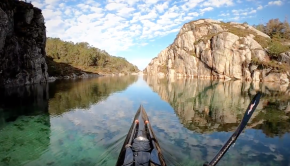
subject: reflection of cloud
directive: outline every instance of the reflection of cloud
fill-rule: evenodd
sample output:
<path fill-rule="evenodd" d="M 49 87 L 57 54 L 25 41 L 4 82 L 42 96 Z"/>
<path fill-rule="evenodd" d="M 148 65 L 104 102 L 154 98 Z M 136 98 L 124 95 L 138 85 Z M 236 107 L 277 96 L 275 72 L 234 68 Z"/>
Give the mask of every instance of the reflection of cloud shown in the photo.
<path fill-rule="evenodd" d="M 154 91 L 158 93 L 160 97 L 174 107 L 174 110 L 180 119 L 181 123 L 185 125 L 188 128 L 197 132 L 227 131 L 232 131 L 236 128 L 253 96 L 258 91 L 268 94 L 282 93 L 280 97 L 277 96 L 275 100 L 281 109 L 286 111 L 287 105 L 279 102 L 280 98 L 286 98 L 283 96 L 290 96 L 285 93 L 286 89 L 282 90 L 280 85 L 276 85 L 276 87 L 271 83 L 265 83 L 260 86 L 254 86 L 255 89 L 251 89 L 251 83 L 239 81 L 229 81 L 225 82 L 221 81 L 216 81 L 193 79 L 178 79 L 170 82 L 165 79 L 159 79 L 155 77 L 145 77 L 146 81 Z M 260 110 L 267 108 L 262 104 L 271 101 L 263 96 L 259 105 L 251 118 L 247 128 L 253 128 L 265 122 L 262 118 L 256 119 L 255 118 L 260 112 Z M 246 91 L 251 91 L 251 95 L 243 95 Z M 288 120 L 290 116 L 283 116 Z"/>
<path fill-rule="evenodd" d="M 90 161 L 100 161 L 96 165 L 114 165 L 118 156 L 121 147 L 131 124 L 140 102 L 144 104 L 145 110 L 147 111 L 151 124 L 159 142 L 168 165 L 202 165 L 203 162 L 211 160 L 230 136 L 232 132 L 224 132 L 223 125 L 231 125 L 229 130 L 233 130 L 236 127 L 240 117 L 238 115 L 242 114 L 251 97 L 247 95 L 251 86 L 250 84 L 243 84 L 240 82 L 233 83 L 227 82 L 223 83 L 213 82 L 207 80 L 199 81 L 177 80 L 173 83 L 168 84 L 165 80 L 152 80 L 149 83 L 156 92 L 151 91 L 148 86 L 139 80 L 130 86 L 124 91 L 112 94 L 101 102 L 92 104 L 86 109 L 72 109 L 61 116 L 51 117 L 51 131 L 50 150 L 39 160 L 43 161 L 50 157 L 60 164 L 67 153 L 71 156 L 72 161 L 80 161 L 85 158 Z M 287 162 L 287 158 L 290 154 L 289 150 L 284 148 L 290 146 L 289 142 L 290 136 L 286 134 L 281 138 L 268 138 L 261 130 L 255 129 L 247 129 L 240 136 L 236 143 L 224 157 L 219 165 L 251 165 L 253 160 L 258 165 L 266 165 L 270 161 L 275 165 L 282 165 Z M 209 109 L 215 110 L 212 119 L 207 119 L 210 114 Z M 193 124 L 189 120 L 198 120 L 204 124 L 197 123 Z M 162 101 L 156 93 L 157 92 L 167 103 Z M 173 109 L 169 104 L 174 105 Z M 263 105 L 258 109 L 263 109 Z M 193 130 L 189 130 L 186 125 Z"/>
<path fill-rule="evenodd" d="M 164 148 L 166 159 L 172 161 L 171 156 L 175 156 L 175 159 L 179 157 L 183 159 L 192 156 L 198 161 L 209 161 L 216 155 L 218 151 L 227 140 L 232 133 L 220 132 L 221 131 L 234 131 L 238 125 L 251 99 L 256 92 L 251 89 L 251 84 L 239 81 L 231 82 L 213 82 L 209 80 L 185 79 L 175 80 L 170 82 L 165 79 L 158 79 L 151 77 L 144 78 L 149 85 L 163 100 L 168 102 L 173 108 L 176 115 L 158 110 L 152 113 L 153 118 L 151 118 L 153 126 L 162 148 Z M 285 156 L 290 155 L 289 150 L 285 153 L 276 151 L 283 146 L 275 147 L 271 145 L 279 145 L 280 139 L 269 139 L 265 140 L 266 135 L 259 130 L 246 130 L 246 133 L 242 133 L 235 146 L 230 148 L 231 159 L 226 157 L 221 161 L 220 165 L 236 165 L 241 162 L 244 164 L 254 164 L 250 161 L 260 161 L 261 165 L 272 159 L 270 158 L 275 156 L 276 164 L 280 166 L 282 162 L 287 162 Z M 270 95 L 280 93 L 279 88 L 274 88 L 269 84 L 264 84 L 260 87 L 255 87 L 256 89 L 268 94 L 269 96 L 264 95 L 257 109 L 250 121 L 249 128 L 254 128 L 268 120 L 260 117 L 266 112 L 267 105 L 263 104 L 269 101 L 278 101 L 288 94 L 279 96 L 275 95 L 275 98 Z M 185 164 L 172 162 L 172 165 L 183 165 Z M 259 159 L 268 157 L 269 160 L 261 161 Z M 183 151 L 186 146 L 187 151 L 181 154 L 179 153 Z M 247 95 L 250 90 L 254 94 Z M 271 91 L 264 87 L 271 87 Z M 206 151 L 206 156 L 202 153 L 198 153 Z M 244 155 L 249 151 L 251 155 Z M 280 101 L 278 105 L 284 105 Z M 286 140 L 284 146 L 288 144 Z M 277 154 L 274 155 L 273 149 Z M 183 128 L 186 127 L 191 130 Z"/>

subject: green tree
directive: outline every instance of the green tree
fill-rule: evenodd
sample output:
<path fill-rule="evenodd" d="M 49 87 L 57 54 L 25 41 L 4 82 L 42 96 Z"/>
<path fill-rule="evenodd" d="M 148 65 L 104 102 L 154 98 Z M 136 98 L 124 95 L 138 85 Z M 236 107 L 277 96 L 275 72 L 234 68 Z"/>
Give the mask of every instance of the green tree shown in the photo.
<path fill-rule="evenodd" d="M 103 71 L 128 73 L 129 72 L 137 72 L 140 70 L 130 63 L 124 58 L 120 57 L 116 57 L 109 54 L 104 50 L 90 46 L 89 43 L 85 42 L 76 43 L 63 41 L 58 38 L 48 38 L 46 45 L 46 52 L 48 57 L 52 58 L 52 60 L 59 63 L 63 63 L 68 64 L 75 67 L 88 70 L 92 72 L 92 71 L 101 72 Z M 54 73 L 62 73 L 64 72 L 59 72 L 55 71 Z"/>

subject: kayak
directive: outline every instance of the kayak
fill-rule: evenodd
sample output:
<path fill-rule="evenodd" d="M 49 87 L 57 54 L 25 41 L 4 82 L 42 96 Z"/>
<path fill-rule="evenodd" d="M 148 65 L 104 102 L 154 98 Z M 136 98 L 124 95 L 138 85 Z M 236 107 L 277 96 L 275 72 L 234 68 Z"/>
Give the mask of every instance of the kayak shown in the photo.
<path fill-rule="evenodd" d="M 148 117 L 142 105 L 141 105 L 138 110 L 135 116 L 121 150 L 117 161 L 116 166 L 166 166 L 163 155 L 161 154 L 161 150 L 152 128 Z"/>
<path fill-rule="evenodd" d="M 166 164 L 162 154 L 161 155 L 161 150 L 157 140 L 150 124 L 149 119 L 142 105 L 141 105 L 138 110 L 135 116 L 126 138 L 123 145 L 117 161 L 116 166 L 166 166 Z M 202 166 L 215 166 L 220 160 L 228 150 L 235 142 L 241 133 L 243 131 L 258 105 L 262 94 L 259 91 L 254 97 L 249 104 L 239 125 L 235 131 L 225 144 L 221 148 L 215 157 L 209 162 L 205 162 Z"/>

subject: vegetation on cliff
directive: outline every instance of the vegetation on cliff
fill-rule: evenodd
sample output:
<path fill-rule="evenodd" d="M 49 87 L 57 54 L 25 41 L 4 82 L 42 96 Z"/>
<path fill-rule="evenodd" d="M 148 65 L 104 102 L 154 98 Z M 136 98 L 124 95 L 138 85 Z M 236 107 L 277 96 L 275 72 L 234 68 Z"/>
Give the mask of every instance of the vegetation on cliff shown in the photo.
<path fill-rule="evenodd" d="M 272 19 L 268 21 L 269 22 L 264 25 L 265 24 L 254 25 L 255 28 L 268 35 L 272 38 L 274 38 L 278 35 L 280 37 L 285 40 L 290 40 L 290 27 L 288 22 L 286 18 L 284 22 L 281 22 L 278 18 L 276 19 Z"/>
<path fill-rule="evenodd" d="M 270 19 L 266 25 L 262 24 L 256 25 L 254 25 L 255 28 L 268 35 L 272 38 L 268 41 L 266 46 L 268 47 L 268 52 L 270 55 L 271 56 L 275 57 L 279 57 L 280 54 L 289 50 L 290 40 L 290 26 L 286 18 L 284 22 L 282 22 L 278 19 Z"/>
<path fill-rule="evenodd" d="M 105 51 L 91 46 L 85 42 L 76 43 L 63 41 L 58 38 L 47 38 L 46 46 L 46 50 L 48 67 L 48 72 L 50 76 L 60 76 L 69 75 L 73 73 L 77 74 L 83 71 L 88 72 L 104 74 L 115 73 L 121 73 L 125 74 L 140 71 L 137 67 L 130 63 L 124 58 L 120 57 L 112 56 Z"/>

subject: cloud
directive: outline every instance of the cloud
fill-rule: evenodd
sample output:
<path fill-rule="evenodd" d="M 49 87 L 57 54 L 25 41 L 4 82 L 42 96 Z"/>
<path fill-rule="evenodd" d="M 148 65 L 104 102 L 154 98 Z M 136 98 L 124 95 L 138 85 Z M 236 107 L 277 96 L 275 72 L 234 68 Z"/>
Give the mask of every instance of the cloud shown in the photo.
<path fill-rule="evenodd" d="M 230 16 L 230 13 L 221 13 L 219 16 L 223 17 Z"/>
<path fill-rule="evenodd" d="M 105 8 L 106 9 L 110 11 L 117 10 L 121 9 L 127 6 L 126 4 L 122 3 L 110 3 L 106 5 Z"/>
<path fill-rule="evenodd" d="M 213 7 L 209 7 L 205 8 L 199 10 L 203 13 L 207 11 L 210 11 L 214 9 Z"/>
<path fill-rule="evenodd" d="M 232 14 L 236 16 L 243 16 L 247 16 L 253 14 L 257 12 L 257 10 L 255 10 L 252 8 L 248 8 L 244 9 L 236 9 L 232 10 Z M 238 20 L 237 17 L 235 17 L 235 20 Z"/>
<path fill-rule="evenodd" d="M 274 5 L 281 6 L 282 5 L 282 1 L 278 0 L 280 1 L 272 1 L 268 2 L 268 5 Z"/>
<path fill-rule="evenodd" d="M 127 0 L 126 2 L 131 6 L 135 5 L 136 3 L 140 1 L 141 0 Z"/>
<path fill-rule="evenodd" d="M 54 19 L 58 16 L 61 16 L 62 14 L 62 12 L 60 11 L 55 11 L 51 9 L 45 9 L 42 11 L 45 18 L 45 19 L 49 20 L 50 19 Z"/>
<path fill-rule="evenodd" d="M 121 16 L 125 17 L 129 17 L 134 10 L 135 12 L 135 8 L 129 7 L 125 7 L 119 10 L 118 11 L 118 15 Z"/>
<path fill-rule="evenodd" d="M 72 1 L 48 0 L 35 0 L 35 3 L 43 9 L 43 13 L 47 24 L 47 36 L 54 37 L 59 37 L 64 40 L 69 40 L 75 42 L 80 42 L 84 41 L 88 42 L 92 45 L 105 50 L 112 54 L 116 53 L 121 50 L 125 50 L 135 45 L 144 46 L 150 42 L 149 40 L 157 37 L 161 37 L 169 34 L 178 32 L 180 28 L 185 22 L 190 21 L 203 14 L 214 9 L 215 6 L 221 6 L 221 4 L 231 4 L 231 0 L 226 1 L 222 0 L 221 2 L 213 0 L 183 0 L 179 1 L 163 0 L 105 0 L 107 1 L 89 0 L 84 2 Z M 191 9 L 200 7 L 203 2 L 205 7 L 198 9 L 199 12 L 191 11 Z M 205 2 L 216 3 L 212 6 L 207 6 Z M 182 6 L 186 7 L 186 11 L 183 11 Z"/>
<path fill-rule="evenodd" d="M 196 7 L 202 2 L 205 0 L 189 0 L 182 5 L 181 6 L 182 9 L 186 11 L 192 9 Z"/>
<path fill-rule="evenodd" d="M 170 2 L 166 1 L 168 2 L 164 2 L 163 4 L 158 4 L 155 6 L 156 10 L 160 13 L 161 13 L 165 12 L 163 11 L 168 8 L 168 3 Z"/>
<path fill-rule="evenodd" d="M 234 4 L 232 0 L 209 0 L 205 2 L 201 5 L 204 6 L 210 6 L 215 7 L 228 6 L 232 6 Z"/>
<path fill-rule="evenodd" d="M 59 0 L 45 0 L 45 3 L 48 4 L 54 4 L 52 5 L 59 3 L 61 1 Z"/>
<path fill-rule="evenodd" d="M 145 4 L 151 4 L 149 5 L 154 4 L 155 4 L 159 1 L 161 0 L 147 0 L 143 2 L 147 3 Z"/>
<path fill-rule="evenodd" d="M 123 50 L 130 49 L 134 49 L 134 47 L 142 47 L 152 44 L 150 40 L 162 37 L 171 34 L 175 34 L 179 31 L 183 24 L 201 17 L 233 21 L 254 17 L 259 11 L 267 6 L 282 5 L 282 0 L 266 2 L 249 0 L 240 0 L 236 1 L 230 0 L 144 0 L 89 0 L 85 1 L 67 0 L 35 0 L 31 3 L 42 9 L 46 24 L 47 34 L 48 37 L 58 37 L 64 40 L 75 42 L 87 42 L 94 46 L 105 50 L 113 55 Z M 243 8 L 247 2 L 247 6 L 257 6 L 255 7 Z"/>

